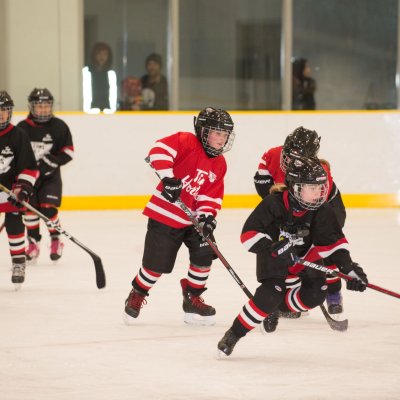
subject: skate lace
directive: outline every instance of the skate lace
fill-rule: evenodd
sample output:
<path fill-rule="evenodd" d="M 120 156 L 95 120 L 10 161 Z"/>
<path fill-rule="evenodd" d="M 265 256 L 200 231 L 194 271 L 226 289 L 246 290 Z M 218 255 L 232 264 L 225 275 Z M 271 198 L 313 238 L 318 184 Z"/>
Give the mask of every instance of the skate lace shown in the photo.
<path fill-rule="evenodd" d="M 12 274 L 15 276 L 19 276 L 23 275 L 25 271 L 25 267 L 24 265 L 14 264 L 13 267 Z"/>
<path fill-rule="evenodd" d="M 128 301 L 128 306 L 135 309 L 139 309 L 143 307 L 143 306 L 147 304 L 147 301 L 144 296 L 142 296 L 136 293 L 132 293 Z"/>
<path fill-rule="evenodd" d="M 193 296 L 192 294 L 191 301 L 193 306 L 200 309 L 205 309 L 210 308 L 210 306 L 204 303 L 204 299 L 200 296 Z"/>
<path fill-rule="evenodd" d="M 61 255 L 63 247 L 63 243 L 60 240 L 56 239 L 58 240 L 53 240 L 51 241 L 50 250 L 52 254 L 57 254 Z"/>
<path fill-rule="evenodd" d="M 37 252 L 38 254 L 39 250 L 38 245 L 36 243 L 32 242 L 29 241 L 29 243 L 26 251 L 28 255 L 29 255 L 33 254 Z"/>

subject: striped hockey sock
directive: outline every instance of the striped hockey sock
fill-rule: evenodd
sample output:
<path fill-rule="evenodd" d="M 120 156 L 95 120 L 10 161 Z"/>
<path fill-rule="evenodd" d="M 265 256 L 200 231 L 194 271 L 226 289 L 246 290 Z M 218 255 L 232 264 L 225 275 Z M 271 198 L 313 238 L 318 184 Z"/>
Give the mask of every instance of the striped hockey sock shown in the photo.
<path fill-rule="evenodd" d="M 306 306 L 302 301 L 300 295 L 300 291 L 301 287 L 297 287 L 292 289 L 287 290 L 285 298 L 285 302 L 290 311 L 295 312 L 302 312 L 307 311 L 311 309 L 311 307 Z"/>
<path fill-rule="evenodd" d="M 154 285 L 161 276 L 162 274 L 157 273 L 146 268 L 142 266 L 139 271 L 138 273 L 132 282 L 132 285 L 140 291 L 147 293 Z"/>
<path fill-rule="evenodd" d="M 188 271 L 187 279 L 188 283 L 188 286 L 195 289 L 204 289 L 211 269 L 210 267 L 203 267 L 203 268 L 190 265 Z"/>
<path fill-rule="evenodd" d="M 11 256 L 13 260 L 16 258 L 24 258 L 25 260 L 25 235 L 23 232 L 22 234 L 14 235 L 8 235 L 9 247 Z"/>
<path fill-rule="evenodd" d="M 240 337 L 244 336 L 250 331 L 260 324 L 268 315 L 268 314 L 264 312 L 254 304 L 253 299 L 250 299 L 243 307 L 241 311 L 233 323 L 232 328 L 236 335 Z"/>

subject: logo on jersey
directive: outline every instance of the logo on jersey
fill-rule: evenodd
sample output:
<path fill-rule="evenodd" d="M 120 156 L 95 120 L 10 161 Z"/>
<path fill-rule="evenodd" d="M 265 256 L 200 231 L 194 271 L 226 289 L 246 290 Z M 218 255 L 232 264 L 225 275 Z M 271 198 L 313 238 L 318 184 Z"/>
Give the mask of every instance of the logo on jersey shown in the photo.
<path fill-rule="evenodd" d="M 6 146 L 1 152 L 1 154 L 5 156 L 8 155 L 13 155 L 13 153 L 10 147 L 8 146 Z"/>
<path fill-rule="evenodd" d="M 47 135 L 43 138 L 43 141 L 32 141 L 31 144 L 36 160 L 37 161 L 41 160 L 45 155 L 49 154 L 53 146 L 52 138 L 49 134 L 45 134 Z M 50 137 L 50 142 L 48 142 L 48 137 Z"/>
<path fill-rule="evenodd" d="M 5 157 L 2 155 L 0 155 L 0 175 L 5 173 L 9 171 L 11 167 L 10 166 L 11 163 L 15 156 Z"/>
<path fill-rule="evenodd" d="M 211 170 L 209 173 L 209 179 L 211 183 L 215 181 L 217 177 Z"/>
<path fill-rule="evenodd" d="M 199 169 L 197 169 L 195 178 L 190 178 L 190 175 L 185 176 L 182 180 L 183 190 L 184 190 L 192 195 L 192 196 L 196 198 L 201 187 L 205 182 L 205 178 L 207 177 L 208 173 L 209 172 Z"/>

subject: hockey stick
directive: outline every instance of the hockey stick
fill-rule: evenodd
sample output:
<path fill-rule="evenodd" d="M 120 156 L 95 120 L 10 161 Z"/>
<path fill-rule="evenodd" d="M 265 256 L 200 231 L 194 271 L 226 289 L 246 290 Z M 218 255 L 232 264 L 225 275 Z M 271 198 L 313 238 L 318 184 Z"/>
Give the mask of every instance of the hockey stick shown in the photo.
<path fill-rule="evenodd" d="M 307 267 L 318 270 L 343 279 L 349 281 L 353 280 L 354 278 L 350 276 L 337 271 L 335 271 L 327 267 L 318 264 L 303 260 L 296 256 L 294 256 L 294 261 Z M 370 283 L 365 283 L 366 287 L 380 292 L 391 296 L 400 299 L 400 294 L 392 291 Z"/>
<path fill-rule="evenodd" d="M 55 230 L 66 237 L 74 243 L 80 247 L 90 255 L 94 262 L 95 267 L 96 279 L 96 284 L 99 289 L 106 287 L 106 279 L 104 270 L 102 262 L 99 256 L 63 229 L 57 224 L 52 221 L 43 214 L 33 207 L 28 203 L 24 201 L 18 201 L 13 193 L 6 187 L 0 184 L 0 190 L 8 194 L 14 199 L 23 205 L 24 207 L 32 212 L 45 221 L 47 226 Z"/>
<path fill-rule="evenodd" d="M 0 233 L 1 233 L 5 226 L 5 223 L 4 220 L 0 227 Z"/>
<path fill-rule="evenodd" d="M 249 291 L 243 282 L 236 273 L 225 258 L 221 253 L 214 242 L 209 238 L 204 236 L 201 228 L 197 220 L 188 207 L 184 204 L 180 198 L 174 202 L 179 205 L 179 206 L 184 212 L 192 223 L 194 227 L 199 234 L 208 244 L 215 254 L 220 260 L 224 266 L 249 299 L 253 297 L 252 293 Z M 146 157 L 145 160 L 154 170 L 159 179 L 161 180 L 161 178 L 157 171 L 152 165 L 149 157 Z"/>
<path fill-rule="evenodd" d="M 201 237 L 206 241 L 228 271 L 250 300 L 253 296 L 235 272 L 228 262 L 218 249 L 216 245 L 208 238 L 205 238 L 203 234 L 200 226 L 197 220 L 192 213 L 184 203 L 179 198 L 176 202 L 185 213 L 188 217 Z M 329 314 L 323 305 L 320 305 L 321 309 L 331 329 L 339 331 L 343 331 L 347 330 L 348 324 L 348 320 L 340 321 L 334 320 Z M 151 164 L 149 156 L 144 159 L 154 170 L 156 174 L 161 181 L 161 177 Z"/>

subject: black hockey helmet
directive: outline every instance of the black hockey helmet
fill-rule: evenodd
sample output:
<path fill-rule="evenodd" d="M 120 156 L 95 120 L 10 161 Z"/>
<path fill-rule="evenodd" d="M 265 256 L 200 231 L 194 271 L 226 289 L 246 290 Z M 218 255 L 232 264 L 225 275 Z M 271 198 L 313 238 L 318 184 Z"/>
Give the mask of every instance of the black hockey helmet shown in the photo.
<path fill-rule="evenodd" d="M 46 88 L 34 88 L 28 97 L 29 107 L 30 112 L 34 121 L 40 123 L 45 123 L 49 121 L 53 116 L 53 108 L 54 98 L 50 91 Z M 44 113 L 37 111 L 35 106 L 39 104 L 47 104 L 51 106 L 49 113 L 42 114 Z"/>
<path fill-rule="evenodd" d="M 291 159 L 288 165 L 286 173 L 285 183 L 288 189 L 290 195 L 297 203 L 301 209 L 308 210 L 315 210 L 321 206 L 326 201 L 329 187 L 327 174 L 320 162 L 317 158 L 310 158 L 299 156 Z"/>
<path fill-rule="evenodd" d="M 194 117 L 194 126 L 196 134 L 201 142 L 207 155 L 210 157 L 215 157 L 230 150 L 233 144 L 235 134 L 233 130 L 234 124 L 228 112 L 224 110 L 210 107 L 206 107 L 199 113 L 198 118 Z M 209 131 L 222 131 L 227 132 L 228 136 L 224 146 L 219 149 L 217 149 L 209 145 L 208 141 Z"/>
<path fill-rule="evenodd" d="M 317 157 L 318 152 L 320 147 L 320 141 L 321 137 L 318 136 L 317 132 L 305 128 L 301 126 L 295 129 L 292 133 L 288 135 L 283 146 L 281 154 L 280 163 L 281 169 L 285 172 L 288 164 L 290 160 L 290 154 L 296 156 L 296 155 L 308 157 Z"/>
<path fill-rule="evenodd" d="M 1 114 L 0 118 L 0 130 L 2 130 L 6 128 L 10 123 L 12 116 L 12 112 L 14 105 L 14 103 L 10 95 L 5 91 L 0 91 L 0 110 L 3 111 L 8 111 L 8 116 L 3 119 L 3 117 Z"/>

